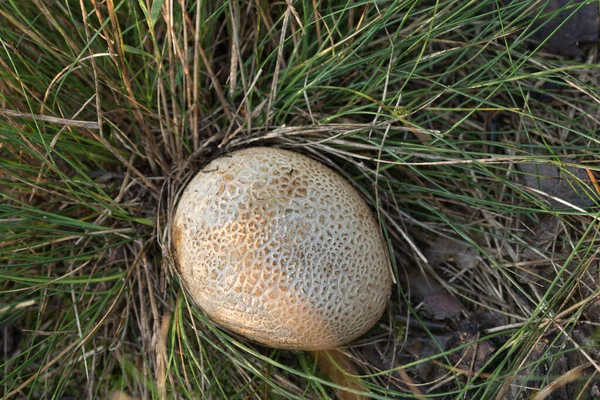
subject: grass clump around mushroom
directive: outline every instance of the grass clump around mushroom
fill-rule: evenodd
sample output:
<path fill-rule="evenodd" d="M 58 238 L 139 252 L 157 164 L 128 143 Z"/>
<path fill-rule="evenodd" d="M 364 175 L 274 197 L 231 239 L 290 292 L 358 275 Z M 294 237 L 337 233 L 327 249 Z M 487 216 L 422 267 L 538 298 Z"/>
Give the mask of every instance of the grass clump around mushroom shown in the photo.
<path fill-rule="evenodd" d="M 219 156 L 250 146 L 284 147 L 318 160 L 339 173 L 361 193 L 377 217 L 390 250 L 397 281 L 384 317 L 369 332 L 343 349 L 372 398 L 516 398 L 520 396 L 592 393 L 596 381 L 597 271 L 597 188 L 594 174 L 598 169 L 598 55 L 592 45 L 581 59 L 552 56 L 531 40 L 543 16 L 528 2 L 325 2 L 309 0 L 279 2 L 139 1 L 103 2 L 0 2 L 0 369 L 0 396 L 11 398 L 328 398 L 336 389 L 307 353 L 266 348 L 219 329 L 198 309 L 180 283 L 171 254 L 170 222 L 182 189 L 200 169 Z"/>

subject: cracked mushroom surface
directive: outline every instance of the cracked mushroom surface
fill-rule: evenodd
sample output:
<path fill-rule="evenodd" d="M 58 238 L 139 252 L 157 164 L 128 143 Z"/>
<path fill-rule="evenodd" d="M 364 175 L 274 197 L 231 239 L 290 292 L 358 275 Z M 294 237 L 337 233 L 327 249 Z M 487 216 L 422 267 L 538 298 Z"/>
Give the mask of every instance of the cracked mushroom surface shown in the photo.
<path fill-rule="evenodd" d="M 173 244 L 180 275 L 191 296 L 208 316 L 223 327 L 271 347 L 302 350 L 326 350 L 341 346 L 361 336 L 379 320 L 390 298 L 392 281 L 388 249 L 373 214 L 358 192 L 338 174 L 324 165 L 300 154 L 275 148 L 257 147 L 234 152 L 214 160 L 195 176 L 185 189 L 180 199 L 173 222 Z"/>

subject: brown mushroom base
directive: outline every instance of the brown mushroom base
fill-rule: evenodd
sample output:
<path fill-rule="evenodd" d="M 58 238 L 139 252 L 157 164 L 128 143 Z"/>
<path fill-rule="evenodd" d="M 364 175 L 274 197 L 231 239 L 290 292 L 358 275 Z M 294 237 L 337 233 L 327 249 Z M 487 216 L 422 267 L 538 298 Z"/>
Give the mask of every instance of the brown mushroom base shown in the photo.
<path fill-rule="evenodd" d="M 316 361 L 319 368 L 328 378 L 333 383 L 339 386 L 351 389 L 357 392 L 368 393 L 368 389 L 366 387 L 358 377 L 358 372 L 354 364 L 345 353 L 338 349 L 332 349 L 334 350 L 313 351 L 310 353 Z M 363 400 L 368 398 L 363 395 L 341 389 L 336 389 L 337 400 Z"/>

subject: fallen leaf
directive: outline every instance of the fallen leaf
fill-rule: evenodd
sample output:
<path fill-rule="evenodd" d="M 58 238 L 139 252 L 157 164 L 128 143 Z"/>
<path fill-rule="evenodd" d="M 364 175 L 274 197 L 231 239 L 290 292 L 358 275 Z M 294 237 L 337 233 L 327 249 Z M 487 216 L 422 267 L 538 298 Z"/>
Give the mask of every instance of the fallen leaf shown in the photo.
<path fill-rule="evenodd" d="M 421 271 L 413 270 L 408 273 L 408 281 L 407 283 L 417 299 L 423 303 L 421 309 L 426 317 L 435 320 L 443 320 L 453 318 L 460 316 L 462 309 L 460 302 L 440 284 L 433 277 L 424 275 Z M 436 267 L 445 262 L 453 262 L 461 269 L 470 269 L 475 267 L 479 261 L 476 250 L 462 243 L 442 237 L 436 238 L 426 238 L 429 246 L 423 253 L 432 267 Z"/>
<path fill-rule="evenodd" d="M 453 262 L 461 269 L 470 269 L 475 267 L 479 261 L 478 252 L 473 248 L 463 243 L 442 237 L 439 237 L 428 241 L 429 247 L 424 251 L 424 255 L 432 266 L 435 267 L 445 262 Z"/>
<path fill-rule="evenodd" d="M 448 350 L 456 348 L 460 346 L 467 345 L 461 351 L 452 353 L 449 357 L 453 367 L 472 373 L 480 371 L 482 367 L 486 364 L 493 353 L 497 349 L 488 341 L 477 341 L 479 334 L 479 326 L 468 320 L 462 320 L 459 329 L 448 343 Z"/>
<path fill-rule="evenodd" d="M 594 383 L 591 387 L 589 392 L 591 400 L 592 399 L 600 399 L 600 383 Z"/>
<path fill-rule="evenodd" d="M 532 282 L 539 282 L 542 277 L 540 273 L 540 269 L 548 266 L 547 257 L 553 260 L 562 257 L 559 246 L 560 242 L 556 240 L 560 231 L 560 221 L 556 216 L 549 214 L 542 214 L 537 221 L 528 221 L 525 223 L 527 227 L 525 237 L 528 243 L 522 248 L 522 252 L 519 260 L 525 263 L 515 270 L 515 271 L 521 283 Z"/>
<path fill-rule="evenodd" d="M 522 172 L 523 181 L 524 185 L 540 191 L 556 199 L 545 197 L 555 208 L 565 208 L 570 207 L 564 202 L 580 207 L 587 207 L 592 206 L 598 197 L 587 173 L 586 169 L 569 166 L 561 168 L 549 163 L 520 163 L 517 168 Z M 566 163 L 574 161 L 572 160 L 565 160 L 562 161 Z"/>
<path fill-rule="evenodd" d="M 530 37 L 538 43 L 544 43 L 543 48 L 548 51 L 560 55 L 574 57 L 583 56 L 583 51 L 577 46 L 583 42 L 594 42 L 599 39 L 600 25 L 598 10 L 598 2 L 593 2 L 580 6 L 581 2 L 569 0 L 552 0 L 540 8 L 534 8 L 532 12 L 536 14 L 540 11 L 540 16 L 531 23 L 536 30 Z"/>
<path fill-rule="evenodd" d="M 410 287 L 412 292 L 416 294 L 416 297 L 422 300 L 423 305 L 421 310 L 424 312 L 424 316 L 436 320 L 443 320 L 453 318 L 460 316 L 462 309 L 460 302 L 453 296 L 449 293 L 439 284 L 432 279 L 428 279 L 419 272 L 410 275 Z"/>
<path fill-rule="evenodd" d="M 410 335 L 405 347 L 398 353 L 395 360 L 396 366 L 420 360 L 426 360 L 430 358 L 434 359 L 442 350 L 447 348 L 447 342 L 452 338 L 452 334 L 438 335 L 431 337 L 425 333 L 421 334 Z M 443 377 L 446 372 L 430 359 L 426 362 L 420 362 L 409 369 L 418 379 L 422 383 L 429 383 L 437 381 L 438 378 Z"/>

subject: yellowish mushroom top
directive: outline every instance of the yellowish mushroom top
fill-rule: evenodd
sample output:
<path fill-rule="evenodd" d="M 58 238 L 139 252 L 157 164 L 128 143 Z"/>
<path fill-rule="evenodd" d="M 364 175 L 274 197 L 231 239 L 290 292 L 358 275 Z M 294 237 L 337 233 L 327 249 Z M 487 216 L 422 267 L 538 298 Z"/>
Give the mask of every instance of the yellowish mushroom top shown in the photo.
<path fill-rule="evenodd" d="M 304 350 L 325 350 L 340 346 L 362 335 L 376 323 L 383 313 L 390 295 L 392 279 L 387 248 L 376 220 L 360 195 L 348 182 L 326 166 L 305 156 L 281 149 L 257 147 L 235 152 L 212 161 L 189 183 L 180 200 L 173 223 L 173 241 L 180 274 L 191 295 L 208 316 L 222 326 L 256 341 L 273 347 Z"/>

